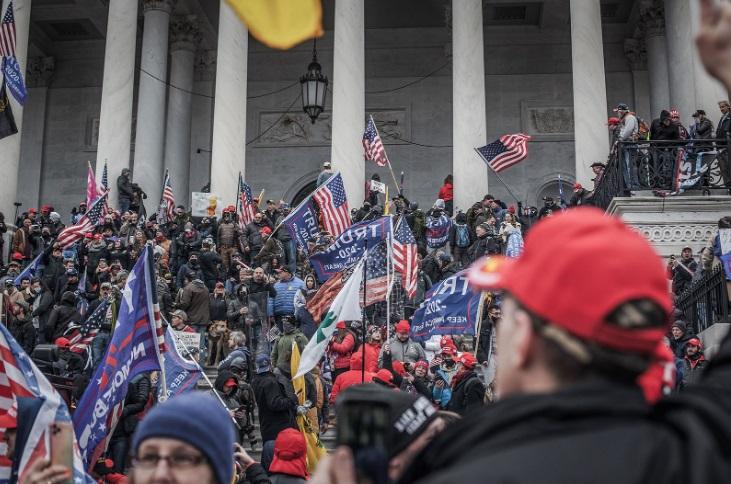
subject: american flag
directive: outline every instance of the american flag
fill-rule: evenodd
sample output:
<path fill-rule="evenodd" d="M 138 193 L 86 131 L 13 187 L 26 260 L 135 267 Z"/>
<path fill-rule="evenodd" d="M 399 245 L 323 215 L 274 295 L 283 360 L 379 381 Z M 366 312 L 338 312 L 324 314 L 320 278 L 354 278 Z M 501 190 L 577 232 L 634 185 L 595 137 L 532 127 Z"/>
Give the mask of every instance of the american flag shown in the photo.
<path fill-rule="evenodd" d="M 528 153 L 527 142 L 531 140 L 531 136 L 520 133 L 516 134 L 506 135 L 490 144 L 475 149 L 491 169 L 498 173 L 521 161 L 527 157 Z"/>
<path fill-rule="evenodd" d="M 412 233 L 407 223 L 402 217 L 399 221 L 393 240 L 393 261 L 395 270 L 401 273 L 402 284 L 409 298 L 413 298 L 416 292 L 419 270 L 417 256 L 417 245 Z"/>
<path fill-rule="evenodd" d="M 321 186 L 314 192 L 313 197 L 320 209 L 322 223 L 325 229 L 332 236 L 337 237 L 346 229 L 351 225 L 351 219 L 343 182 L 341 174 L 337 173 L 330 177 L 326 183 Z"/>
<path fill-rule="evenodd" d="M 10 2 L 0 25 L 0 54 L 5 57 L 14 57 L 16 54 L 15 50 L 16 44 L 16 32 L 13 8 L 12 2 Z"/>
<path fill-rule="evenodd" d="M 382 140 L 378 132 L 372 116 L 370 116 L 363 135 L 362 142 L 364 149 L 364 156 L 365 160 L 372 160 L 379 166 L 385 166 L 388 164 L 388 160 Z"/>
<path fill-rule="evenodd" d="M 339 272 L 326 281 L 318 290 L 317 292 L 307 304 L 306 308 L 312 316 L 314 321 L 319 325 L 322 317 L 327 311 L 335 297 L 340 291 L 352 272 L 351 267 Z"/>
<path fill-rule="evenodd" d="M 83 238 L 85 234 L 93 230 L 99 224 L 103 217 L 102 210 L 106 202 L 107 196 L 105 195 L 96 200 L 85 214 L 81 217 L 77 223 L 64 229 L 57 237 L 57 242 L 65 249 L 71 247 L 74 243 Z"/>
<path fill-rule="evenodd" d="M 368 250 L 366 261 L 365 298 L 365 307 L 381 301 L 385 301 L 388 291 L 388 251 L 387 242 L 383 241 Z M 361 302 L 363 295 L 363 287 L 361 293 Z"/>
<path fill-rule="evenodd" d="M 12 476 L 12 482 L 23 482 L 29 468 L 38 458 L 49 458 L 50 450 L 47 444 L 49 439 L 48 430 L 50 425 L 55 422 L 71 422 L 69 411 L 61 396 L 18 344 L 4 325 L 0 325 L 0 413 L 9 412 L 11 408 L 17 408 L 19 399 L 26 401 L 42 402 L 34 420 L 28 430 L 23 448 L 15 448 L 15 454 L 20 460 L 16 476 Z M 76 440 L 74 436 L 73 455 L 73 472 L 72 481 L 76 483 L 95 482 L 85 474 Z M 0 467 L 0 480 L 7 481 L 10 477 L 11 467 Z M 17 442 L 21 443 L 20 434 Z"/>
<path fill-rule="evenodd" d="M 168 170 L 166 170 L 164 180 L 163 190 L 161 198 L 158 216 L 159 223 L 166 223 L 171 221 L 174 217 L 175 199 Z"/>
<path fill-rule="evenodd" d="M 91 205 L 99 196 L 99 194 L 96 182 L 94 171 L 92 167 L 90 162 L 87 162 L 87 178 L 86 199 L 87 207 Z"/>
<path fill-rule="evenodd" d="M 68 336 L 71 351 L 80 352 L 86 351 L 94 338 L 98 333 L 107 315 L 107 311 L 110 305 L 110 300 L 104 299 L 90 315 L 86 319 L 82 325 L 75 328 L 72 333 Z"/>
<path fill-rule="evenodd" d="M 105 197 L 104 202 L 103 200 L 102 216 L 106 216 L 109 212 L 108 205 L 108 197 L 105 196 L 109 194 L 108 175 L 108 170 L 106 161 L 105 161 L 102 174 L 101 181 L 101 185 L 98 190 L 98 196 Z"/>
<path fill-rule="evenodd" d="M 239 224 L 242 229 L 253 221 L 256 211 L 256 207 L 253 198 L 251 188 L 243 179 L 240 172 L 239 174 L 239 196 L 237 202 L 239 204 L 238 211 Z"/>

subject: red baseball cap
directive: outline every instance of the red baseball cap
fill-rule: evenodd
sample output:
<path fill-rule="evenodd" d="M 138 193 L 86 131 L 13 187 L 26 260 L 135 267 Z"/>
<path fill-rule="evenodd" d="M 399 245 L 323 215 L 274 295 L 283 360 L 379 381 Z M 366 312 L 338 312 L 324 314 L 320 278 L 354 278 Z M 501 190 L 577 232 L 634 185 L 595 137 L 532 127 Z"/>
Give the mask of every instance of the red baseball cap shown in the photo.
<path fill-rule="evenodd" d="M 237 383 L 235 379 L 233 378 L 229 378 L 224 382 L 223 387 L 232 387 L 237 386 Z"/>
<path fill-rule="evenodd" d="M 406 374 L 406 371 L 403 363 L 399 360 L 393 360 L 392 363 L 393 370 L 399 375 L 402 376 Z"/>
<path fill-rule="evenodd" d="M 343 321 L 338 321 L 336 325 L 336 329 L 346 329 L 347 327 L 345 322 Z"/>
<path fill-rule="evenodd" d="M 672 308 L 665 269 L 657 253 L 644 238 L 617 218 L 608 216 L 598 209 L 583 207 L 570 210 L 557 216 L 546 219 L 535 226 L 526 237 L 523 254 L 517 260 L 498 257 L 484 258 L 472 265 L 468 282 L 478 289 L 502 289 L 508 292 L 530 311 L 579 338 L 622 351 L 652 354 L 666 331 L 665 327 L 640 329 L 624 328 L 606 322 L 605 318 L 622 303 L 636 299 L 649 299 L 656 303 L 669 315 Z"/>
<path fill-rule="evenodd" d="M 395 326 L 395 331 L 398 333 L 408 333 L 410 330 L 410 325 L 407 320 L 400 320 Z"/>
<path fill-rule="evenodd" d="M 443 355 L 447 355 L 454 356 L 457 352 L 455 347 L 450 345 L 446 345 L 441 348 L 441 354 Z"/>
<path fill-rule="evenodd" d="M 459 361 L 465 368 L 470 369 L 474 368 L 476 366 L 477 362 L 477 361 L 474 355 L 470 353 L 466 352 L 460 356 Z"/>

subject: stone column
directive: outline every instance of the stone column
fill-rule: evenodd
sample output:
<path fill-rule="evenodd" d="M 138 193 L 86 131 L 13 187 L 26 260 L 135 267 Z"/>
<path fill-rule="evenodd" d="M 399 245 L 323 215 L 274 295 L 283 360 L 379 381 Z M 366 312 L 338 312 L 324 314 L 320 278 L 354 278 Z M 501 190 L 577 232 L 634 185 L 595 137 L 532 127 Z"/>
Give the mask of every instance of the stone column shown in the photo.
<path fill-rule="evenodd" d="M 453 0 L 452 5 L 453 119 L 453 152 L 452 169 L 454 181 L 454 211 L 460 209 L 466 212 L 473 203 L 482 199 L 488 190 L 488 167 L 473 148 L 487 144 L 486 133 L 486 106 L 482 0 Z"/>
<path fill-rule="evenodd" d="M 365 170 L 362 141 L 365 119 L 365 32 L 364 3 L 358 0 L 339 0 L 335 5 L 333 67 L 332 136 L 331 159 L 333 170 L 341 172 L 350 208 L 362 206 L 364 198 Z"/>
<path fill-rule="evenodd" d="M 633 83 L 633 98 L 632 109 L 642 118 L 649 122 L 651 121 L 650 94 L 649 78 L 647 68 L 647 54 L 645 49 L 644 42 L 640 39 L 632 38 L 625 40 L 624 48 L 626 57 L 630 67 Z"/>
<path fill-rule="evenodd" d="M 109 205 L 117 208 L 117 198 L 116 180 L 122 169 L 129 167 L 134 83 L 137 18 L 138 0 L 114 0 L 109 3 L 103 79 L 96 166 L 95 173 L 100 182 L 105 161 L 108 163 L 108 172 L 110 188 Z"/>
<path fill-rule="evenodd" d="M 194 76 L 195 50 L 200 39 L 200 35 L 195 16 L 176 17 L 171 24 L 171 46 L 170 85 L 168 91 L 168 100 L 165 147 L 165 169 L 169 170 L 173 189 L 178 203 L 183 203 L 187 208 L 190 204 L 189 185 L 189 174 L 192 95 Z"/>
<path fill-rule="evenodd" d="M 153 213 L 160 200 L 162 188 L 165 124 L 165 107 L 167 84 L 168 35 L 170 16 L 173 6 L 173 0 L 143 0 L 144 21 L 139 80 L 133 178 L 148 195 L 146 206 L 149 213 Z"/>
<path fill-rule="evenodd" d="M 220 196 L 225 205 L 234 203 L 236 197 L 239 171 L 245 172 L 246 138 L 248 33 L 243 23 L 225 0 L 220 0 L 220 11 L 217 56 L 214 112 L 211 163 L 211 193 Z"/>
<path fill-rule="evenodd" d="M 570 0 L 573 92 L 575 143 L 576 181 L 585 186 L 591 186 L 592 173 L 589 164 L 598 161 L 605 161 L 608 155 L 609 148 L 606 123 L 608 113 L 607 104 L 600 6 L 600 0 Z"/>
<path fill-rule="evenodd" d="M 214 105 L 213 101 L 216 65 L 216 50 L 207 50 L 198 53 L 196 57 L 194 73 L 195 78 L 193 91 L 197 94 L 192 97 L 191 143 L 189 147 L 189 192 L 198 192 L 206 185 L 210 183 L 210 170 L 211 154 L 213 109 Z"/>
<path fill-rule="evenodd" d="M 650 107 L 652 119 L 659 117 L 660 111 L 670 107 L 670 100 L 667 43 L 665 33 L 665 22 L 663 0 L 649 0 L 640 5 L 642 27 L 644 31 L 646 47 L 650 88 Z"/>
<path fill-rule="evenodd" d="M 24 108 L 25 114 L 23 122 L 18 179 L 24 188 L 18 193 L 17 198 L 24 209 L 40 205 L 41 176 L 43 161 L 48 85 L 55 68 L 55 62 L 53 57 L 33 57 L 28 59 L 25 78 L 28 91 L 28 98 Z M 58 199 L 54 205 L 58 208 Z"/>
<path fill-rule="evenodd" d="M 17 134 L 6 137 L 0 140 L 0 173 L 2 173 L 2 181 L 0 185 L 0 209 L 6 217 L 6 223 L 11 224 L 16 223 L 13 218 L 15 210 L 13 203 L 17 201 L 17 186 L 23 119 L 23 106 L 19 105 L 8 91 L 8 95 L 10 104 L 18 130 Z M 16 57 L 21 69 L 25 69 L 28 46 L 29 24 L 31 12 L 31 0 L 14 3 L 14 12 L 16 28 Z M 7 6 L 7 2 L 1 2 L 3 15 Z"/>

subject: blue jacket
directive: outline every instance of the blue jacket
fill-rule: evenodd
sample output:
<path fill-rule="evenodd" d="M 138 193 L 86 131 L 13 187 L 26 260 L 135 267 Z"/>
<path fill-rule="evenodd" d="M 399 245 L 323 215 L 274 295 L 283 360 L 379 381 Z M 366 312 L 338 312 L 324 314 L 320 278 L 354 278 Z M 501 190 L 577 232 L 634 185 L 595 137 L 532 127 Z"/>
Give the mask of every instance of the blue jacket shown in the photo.
<path fill-rule="evenodd" d="M 286 315 L 295 315 L 296 310 L 294 302 L 296 293 L 306 287 L 304 281 L 294 276 L 292 279 L 286 282 L 280 281 L 274 284 L 274 289 L 277 291 L 273 301 L 273 312 L 275 316 Z"/>
<path fill-rule="evenodd" d="M 448 378 L 441 370 L 437 370 L 436 375 L 435 381 L 440 379 L 444 381 L 444 386 L 441 390 L 435 385 L 432 391 L 432 397 L 434 402 L 438 404 L 441 409 L 446 409 L 451 398 L 452 394 L 452 390 L 448 382 Z"/>

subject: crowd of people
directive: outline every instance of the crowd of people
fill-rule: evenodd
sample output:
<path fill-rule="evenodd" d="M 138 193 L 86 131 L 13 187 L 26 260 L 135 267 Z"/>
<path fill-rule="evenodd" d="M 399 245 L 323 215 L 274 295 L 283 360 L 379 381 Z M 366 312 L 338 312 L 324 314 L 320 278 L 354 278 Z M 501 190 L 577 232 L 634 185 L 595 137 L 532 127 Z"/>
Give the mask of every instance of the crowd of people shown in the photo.
<path fill-rule="evenodd" d="M 194 352 L 201 365 L 218 369 L 211 392 L 190 392 L 157 404 L 157 374 L 140 374 L 129 382 L 121 418 L 112 433 L 107 453 L 93 468 L 101 482 L 120 482 L 126 473 L 136 484 L 165 480 L 226 483 L 371 482 L 723 482 L 731 469 L 727 448 L 731 407 L 731 337 L 726 338 L 712 361 L 705 360 L 702 343 L 684 321 L 667 286 L 671 278 L 676 297 L 718 256 L 718 236 L 708 244 L 698 265 L 686 248 L 665 267 L 647 241 L 620 221 L 591 208 L 569 209 L 547 197 L 541 210 L 508 206 L 488 193 L 465 213 L 454 213 L 452 177 L 447 177 L 434 205 L 425 213 L 402 197 L 387 202 L 372 191 L 352 216 L 354 223 L 382 215 L 385 202 L 410 226 L 419 250 L 419 287 L 412 299 L 396 287 L 388 304 L 377 302 L 362 321 L 338 321 L 324 360 L 305 376 L 304 404 L 293 386 L 292 359 L 316 335 L 319 322 L 306 307 L 319 288 L 305 255 L 281 226 L 290 209 L 286 202 L 264 201 L 250 223 L 240 226 L 236 206 L 225 207 L 221 217 L 192 218 L 181 205 L 166 224 L 144 214 L 143 193 L 124 172 L 119 178 L 120 205 L 74 246 L 63 247 L 55 240 L 64 224 L 50 205 L 20 215 L 2 278 L 1 320 L 31 357 L 52 344 L 62 359 L 44 370 L 73 380 L 72 406 L 107 349 L 128 273 L 146 245 L 154 251 L 160 312 L 175 331 L 200 334 L 200 345 Z M 410 320 L 429 287 L 466 269 L 471 287 L 487 296 L 477 335 L 436 336 L 424 343 L 412 340 Z M 709 0 L 701 1 L 700 55 L 709 71 L 731 89 L 731 5 L 718 6 Z M 308 464 L 308 443 L 296 420 L 304 415 L 320 435 L 332 425 L 336 414 L 340 446 L 313 470 Z M 54 484 L 69 480 L 69 468 L 38 458 L 25 476 L 24 484 Z M 102 303 L 108 306 L 97 334 L 87 349 L 74 346 L 68 336 Z M 0 416 L 9 458 L 14 459 L 16 419 L 10 414 Z M 620 106 L 619 135 L 641 130 L 639 121 L 632 125 L 626 106 Z M 327 247 L 334 239 L 324 231 L 308 242 L 310 255 Z M 675 130 L 671 117 L 652 124 L 655 132 Z M 261 463 L 254 460 L 242 444 L 261 450 Z M 710 129 L 701 111 L 696 134 Z M 86 212 L 80 203 L 72 223 Z M 20 275 L 36 260 L 32 275 Z M 596 164 L 594 172 L 601 180 L 603 166 Z M 725 216 L 718 228 L 731 225 Z"/>

